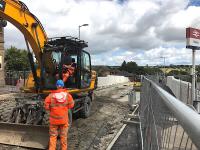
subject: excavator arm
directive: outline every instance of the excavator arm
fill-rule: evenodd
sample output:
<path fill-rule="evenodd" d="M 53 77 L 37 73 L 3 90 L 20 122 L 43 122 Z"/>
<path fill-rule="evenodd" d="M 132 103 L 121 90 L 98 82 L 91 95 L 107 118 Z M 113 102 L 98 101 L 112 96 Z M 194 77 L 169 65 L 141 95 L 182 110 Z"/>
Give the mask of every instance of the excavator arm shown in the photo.
<path fill-rule="evenodd" d="M 32 14 L 24 3 L 20 1 L 16 0 L 0 0 L 0 17 L 5 20 L 10 22 L 22 32 L 25 38 L 29 55 L 28 54 L 29 60 L 31 65 L 32 73 L 29 77 L 28 81 L 26 85 L 27 88 L 32 88 L 36 86 L 36 89 L 40 88 L 39 87 L 39 83 L 38 76 L 40 76 L 40 74 L 35 67 L 33 57 L 29 49 L 29 43 L 31 47 L 39 65 L 40 66 L 42 59 L 43 50 L 44 46 L 47 41 L 47 36 L 45 31 L 42 25 L 38 19 L 37 18 L 37 17 Z M 51 57 L 45 58 L 46 64 L 52 65 L 52 61 Z M 34 79 L 35 83 L 31 81 L 33 81 Z"/>
<path fill-rule="evenodd" d="M 29 43 L 32 48 L 34 53 L 37 60 L 40 61 L 40 53 L 42 53 L 42 50 L 47 40 L 47 36 L 45 31 L 39 20 L 31 13 L 23 2 L 16 0 L 0 0 L 0 17 L 8 21 L 18 28 L 24 35 L 26 39 Z"/>

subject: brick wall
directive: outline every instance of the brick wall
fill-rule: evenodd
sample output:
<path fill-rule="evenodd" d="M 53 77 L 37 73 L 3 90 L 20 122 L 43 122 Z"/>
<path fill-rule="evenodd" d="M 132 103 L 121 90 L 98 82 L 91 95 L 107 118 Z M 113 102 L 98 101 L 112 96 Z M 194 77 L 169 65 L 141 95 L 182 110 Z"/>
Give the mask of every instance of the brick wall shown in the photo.
<path fill-rule="evenodd" d="M 4 86 L 5 85 L 4 72 L 4 39 L 3 28 L 0 27 L 0 86 Z"/>

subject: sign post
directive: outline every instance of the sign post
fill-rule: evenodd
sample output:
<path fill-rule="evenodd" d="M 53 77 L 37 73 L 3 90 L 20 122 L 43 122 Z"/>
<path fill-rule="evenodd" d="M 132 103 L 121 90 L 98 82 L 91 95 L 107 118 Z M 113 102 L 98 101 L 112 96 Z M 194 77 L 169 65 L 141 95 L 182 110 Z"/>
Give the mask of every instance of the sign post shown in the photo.
<path fill-rule="evenodd" d="M 197 98 L 196 93 L 196 86 L 195 88 L 196 79 L 195 62 L 195 54 L 196 50 L 199 50 L 200 48 L 200 30 L 198 29 L 193 28 L 189 27 L 190 28 L 186 28 L 186 37 L 187 41 L 186 48 L 188 48 L 192 49 L 192 93 L 191 93 L 193 105 L 199 113 L 200 111 L 200 102 Z"/>
<path fill-rule="evenodd" d="M 195 55 L 196 51 L 194 48 L 192 51 L 192 92 L 191 96 L 192 94 L 192 99 L 194 107 L 197 109 L 196 102 L 195 104 L 196 98 L 196 89 L 195 91 L 196 87 L 196 85 L 195 87 L 196 83 L 195 85 L 196 81 L 195 66 Z"/>

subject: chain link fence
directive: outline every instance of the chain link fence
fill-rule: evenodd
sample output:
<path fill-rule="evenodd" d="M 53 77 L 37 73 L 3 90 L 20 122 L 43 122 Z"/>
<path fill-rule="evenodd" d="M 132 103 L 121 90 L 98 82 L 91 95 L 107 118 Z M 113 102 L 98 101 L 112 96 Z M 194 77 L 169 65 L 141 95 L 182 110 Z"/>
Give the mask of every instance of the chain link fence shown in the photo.
<path fill-rule="evenodd" d="M 191 108 L 184 104 L 174 97 L 161 88 L 156 84 L 152 81 L 144 78 L 142 84 L 140 104 L 140 112 L 141 130 L 143 150 L 196 150 L 200 149 L 200 117 L 198 113 L 197 113 Z"/>

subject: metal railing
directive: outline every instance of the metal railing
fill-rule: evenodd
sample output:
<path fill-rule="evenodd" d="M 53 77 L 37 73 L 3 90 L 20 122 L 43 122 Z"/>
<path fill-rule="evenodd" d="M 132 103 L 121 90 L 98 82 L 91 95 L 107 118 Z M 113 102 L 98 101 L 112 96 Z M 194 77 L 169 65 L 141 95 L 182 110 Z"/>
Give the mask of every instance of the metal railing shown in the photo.
<path fill-rule="evenodd" d="M 140 107 L 141 133 L 142 135 L 143 150 L 195 150 L 200 149 L 200 115 L 195 111 L 179 100 L 174 97 L 166 91 L 152 81 L 146 78 L 143 79 L 143 84 L 141 92 Z"/>

